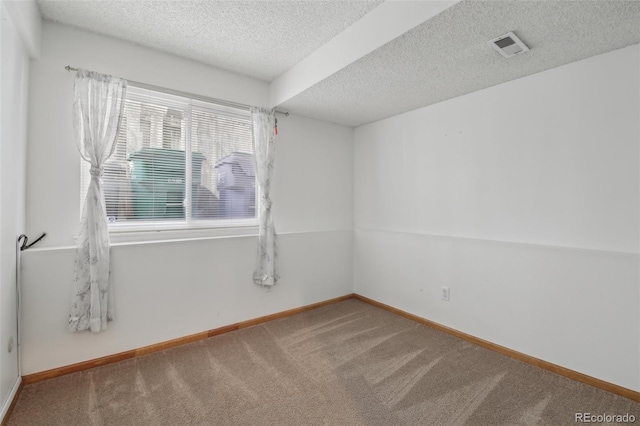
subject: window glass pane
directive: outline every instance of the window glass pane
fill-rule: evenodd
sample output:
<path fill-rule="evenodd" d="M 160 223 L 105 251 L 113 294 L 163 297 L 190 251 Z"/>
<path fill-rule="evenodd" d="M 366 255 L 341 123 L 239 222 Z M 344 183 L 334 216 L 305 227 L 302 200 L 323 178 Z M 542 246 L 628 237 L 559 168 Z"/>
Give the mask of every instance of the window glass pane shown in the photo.
<path fill-rule="evenodd" d="M 126 99 L 116 150 L 106 165 L 103 180 L 103 184 L 107 213 L 110 223 L 132 221 L 185 220 L 185 169 L 185 108 L 154 103 L 149 100 L 141 101 L 134 99 Z"/>
<path fill-rule="evenodd" d="M 191 121 L 192 149 L 194 153 L 193 168 L 200 167 L 201 179 L 193 181 L 193 219 L 226 219 L 255 218 L 255 178 L 252 137 L 252 128 L 250 119 L 245 115 L 222 114 L 218 111 L 195 106 L 192 110 Z M 196 159 L 195 153 L 203 155 Z M 201 159 L 201 164 L 196 163 Z"/>
<path fill-rule="evenodd" d="M 115 230 L 130 226 L 157 229 L 171 229 L 175 227 L 243 226 L 256 224 L 256 192 L 251 120 L 249 112 L 200 101 L 131 86 L 129 86 L 115 152 L 106 164 L 103 177 L 103 188 L 110 228 Z M 83 160 L 81 186 L 83 202 L 90 179 L 88 164 Z"/>

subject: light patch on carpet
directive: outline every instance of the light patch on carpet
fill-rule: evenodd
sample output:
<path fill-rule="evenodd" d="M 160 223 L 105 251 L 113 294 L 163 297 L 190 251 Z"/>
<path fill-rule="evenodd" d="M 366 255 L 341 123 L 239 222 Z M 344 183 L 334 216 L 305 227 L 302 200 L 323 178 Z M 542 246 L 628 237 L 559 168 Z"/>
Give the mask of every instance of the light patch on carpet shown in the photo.
<path fill-rule="evenodd" d="M 364 330 L 360 330 L 343 334 L 343 335 L 337 337 L 338 342 L 343 342 L 357 337 L 363 335 L 380 328 L 380 326 L 376 326 L 376 327 L 369 328 Z"/>
<path fill-rule="evenodd" d="M 284 339 L 291 339 L 295 340 L 297 338 L 301 335 L 304 335 L 315 330 L 322 328 L 334 323 L 339 322 L 347 318 L 355 316 L 361 316 L 360 312 L 354 312 L 329 320 L 321 322 L 317 324 L 311 326 L 305 327 L 297 331 L 292 333 Z"/>
<path fill-rule="evenodd" d="M 183 379 L 181 375 L 171 363 L 167 369 L 166 373 L 175 392 L 177 397 L 182 401 L 181 405 L 184 410 L 189 412 L 190 418 L 202 418 L 206 415 L 207 411 L 197 396 L 192 390 L 188 383 Z M 191 417 L 191 416 L 195 415 L 195 417 Z"/>
<path fill-rule="evenodd" d="M 146 383 L 145 382 L 139 369 L 136 373 L 135 385 L 135 389 L 141 396 L 145 397 L 148 395 Z"/>
<path fill-rule="evenodd" d="M 357 341 L 338 348 L 334 353 L 336 365 L 340 367 L 349 362 L 350 362 L 368 352 L 392 338 L 404 332 L 400 331 L 401 332 L 396 332 L 383 336 L 375 338 L 371 338 L 363 341 Z"/>
<path fill-rule="evenodd" d="M 152 418 L 156 410 L 152 403 L 151 403 L 147 397 L 150 395 L 148 391 L 147 385 L 139 369 L 136 372 L 135 389 L 139 394 L 141 398 L 137 398 L 138 402 L 142 397 L 142 401 L 144 408 L 147 417 Z"/>
<path fill-rule="evenodd" d="M 256 351 L 243 339 L 242 343 L 249 354 L 252 361 L 264 372 L 273 377 L 273 381 L 278 383 L 278 385 L 289 392 L 298 392 L 299 390 L 295 384 L 277 369 Z"/>
<path fill-rule="evenodd" d="M 241 395 L 245 397 L 245 400 L 251 403 L 255 403 L 259 401 L 259 395 L 245 382 L 234 374 L 215 358 L 212 354 L 207 351 L 207 356 L 211 370 L 211 372 L 218 383 L 223 383 L 227 386 L 237 390 L 241 392 Z"/>
<path fill-rule="evenodd" d="M 551 399 L 550 395 L 544 399 L 534 406 L 529 408 L 525 409 L 520 418 L 517 425 L 536 425 L 541 423 L 542 419 L 542 415 L 544 412 Z"/>
<path fill-rule="evenodd" d="M 283 352 L 291 359 L 299 361 L 326 348 L 328 343 L 328 342 L 320 340 L 311 340 L 303 344 L 291 347 L 284 347 Z"/>
<path fill-rule="evenodd" d="M 278 341 L 278 346 L 282 347 L 284 352 L 292 354 L 294 358 L 300 361 L 325 349 L 329 346 L 335 344 L 325 339 L 317 339 L 316 337 L 320 336 L 325 333 L 338 329 L 346 325 L 360 321 L 361 317 L 353 320 L 327 327 L 323 329 L 317 329 L 312 331 L 307 335 L 299 335 L 297 339 L 298 340 L 286 342 L 291 338 L 286 338 L 279 342 Z"/>
<path fill-rule="evenodd" d="M 406 424 L 428 424 L 454 426 L 463 425 L 505 376 L 506 372 L 490 377 L 489 377 L 472 384 L 451 391 L 443 395 L 405 409 L 398 410 L 398 415 L 404 420 Z"/>
<path fill-rule="evenodd" d="M 382 336 L 368 339 L 363 339 L 345 344 L 333 342 L 328 342 L 324 344 L 312 351 L 301 354 L 290 353 L 291 359 L 299 365 L 305 366 L 304 373 L 306 377 L 316 382 L 332 382 L 338 377 L 337 373 L 337 369 L 368 352 L 397 335 L 404 331 L 401 331 Z"/>
<path fill-rule="evenodd" d="M 303 343 L 306 341 L 313 339 L 318 336 L 329 332 L 343 327 L 350 324 L 357 322 L 361 320 L 361 318 L 358 318 L 331 326 L 326 326 L 322 328 L 311 331 L 308 332 L 299 336 L 295 339 L 288 338 L 286 344 L 287 346 L 291 346 Z"/>
<path fill-rule="evenodd" d="M 89 419 L 91 424 L 97 426 L 102 424 L 99 410 L 100 405 L 98 399 L 95 382 L 93 373 L 88 376 L 90 381 L 89 388 L 90 388 L 89 395 L 89 402 L 88 413 Z"/>
<path fill-rule="evenodd" d="M 386 395 L 386 406 L 393 407 L 403 400 L 435 365 L 439 363 L 442 357 L 440 357 L 425 365 L 423 365 L 410 372 L 388 382 L 381 387 Z"/>
<path fill-rule="evenodd" d="M 375 385 L 392 376 L 399 370 L 411 361 L 424 352 L 425 348 L 402 355 L 397 356 L 372 365 L 368 369 L 363 375 L 368 382 Z"/>

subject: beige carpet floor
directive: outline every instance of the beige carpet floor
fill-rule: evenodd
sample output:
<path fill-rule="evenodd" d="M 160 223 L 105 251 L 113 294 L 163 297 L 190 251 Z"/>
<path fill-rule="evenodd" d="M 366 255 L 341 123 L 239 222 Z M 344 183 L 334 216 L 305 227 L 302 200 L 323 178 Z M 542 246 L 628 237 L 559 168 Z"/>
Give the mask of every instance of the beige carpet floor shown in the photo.
<path fill-rule="evenodd" d="M 10 419 L 9 425 L 336 425 L 574 425 L 574 412 L 588 412 L 594 414 L 633 414 L 640 424 L 640 404 L 517 361 L 353 299 L 300 314 L 161 352 L 25 386 Z"/>

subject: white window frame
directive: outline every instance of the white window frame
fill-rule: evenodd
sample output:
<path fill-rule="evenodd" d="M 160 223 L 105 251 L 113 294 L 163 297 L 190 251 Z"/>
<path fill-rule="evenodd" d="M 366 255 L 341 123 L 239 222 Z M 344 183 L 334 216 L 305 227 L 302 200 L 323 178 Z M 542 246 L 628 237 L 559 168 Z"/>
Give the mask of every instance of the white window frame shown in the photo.
<path fill-rule="evenodd" d="M 175 220 L 125 221 L 117 223 L 109 223 L 108 228 L 111 242 L 124 244 L 148 241 L 181 240 L 187 240 L 237 236 L 258 235 L 258 217 L 260 209 L 260 200 L 259 187 L 256 175 L 255 190 L 255 218 L 221 219 L 192 219 L 191 202 L 186 202 L 185 220 Z M 129 81 L 128 87 L 136 89 L 148 90 L 157 94 L 165 103 L 172 97 L 183 98 L 176 101 L 187 112 L 185 151 L 191 152 L 191 110 L 194 105 L 200 109 L 209 109 L 213 111 L 246 116 L 246 108 L 240 108 L 230 103 L 196 95 Z M 89 164 L 81 158 L 81 196 L 80 209 L 82 209 L 89 182 Z M 191 173 L 185 173 L 185 194 L 187 199 L 191 200 Z M 191 163 L 190 155 L 185 155 L 185 169 L 190 169 Z M 143 96 L 136 94 L 132 98 L 144 102 Z"/>

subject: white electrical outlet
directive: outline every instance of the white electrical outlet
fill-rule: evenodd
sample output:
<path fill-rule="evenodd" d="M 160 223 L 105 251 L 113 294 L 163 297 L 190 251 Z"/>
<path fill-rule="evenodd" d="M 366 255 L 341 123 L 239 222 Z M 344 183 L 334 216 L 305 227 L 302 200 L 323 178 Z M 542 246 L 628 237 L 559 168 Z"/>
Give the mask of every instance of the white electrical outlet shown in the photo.
<path fill-rule="evenodd" d="M 441 299 L 447 301 L 451 300 L 450 299 L 450 291 L 449 287 L 441 287 Z"/>

